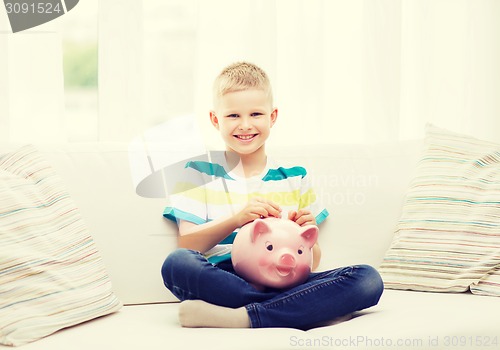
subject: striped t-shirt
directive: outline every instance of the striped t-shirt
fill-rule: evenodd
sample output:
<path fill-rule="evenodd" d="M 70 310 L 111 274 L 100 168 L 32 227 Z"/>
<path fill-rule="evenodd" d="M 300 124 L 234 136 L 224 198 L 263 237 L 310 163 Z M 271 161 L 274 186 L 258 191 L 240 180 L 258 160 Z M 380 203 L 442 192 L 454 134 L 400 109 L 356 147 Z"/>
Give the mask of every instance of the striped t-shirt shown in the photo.
<path fill-rule="evenodd" d="M 265 198 L 278 204 L 282 210 L 282 217 L 287 218 L 288 212 L 303 209 L 310 209 L 319 225 L 330 213 L 322 206 L 311 186 L 310 177 L 305 168 L 300 166 L 281 167 L 268 158 L 266 166 L 261 174 L 248 178 L 239 176 L 230 171 L 225 160 L 224 152 L 211 152 L 211 159 L 186 161 L 182 171 L 177 170 L 178 174 L 170 174 L 177 179 L 171 182 L 169 192 L 170 206 L 165 208 L 163 216 L 174 221 L 184 220 L 198 224 L 203 224 L 224 216 L 233 215 L 240 211 L 248 202 L 253 197 Z M 210 262 L 215 263 L 230 259 L 230 254 L 233 241 L 238 229 L 205 254 Z"/>

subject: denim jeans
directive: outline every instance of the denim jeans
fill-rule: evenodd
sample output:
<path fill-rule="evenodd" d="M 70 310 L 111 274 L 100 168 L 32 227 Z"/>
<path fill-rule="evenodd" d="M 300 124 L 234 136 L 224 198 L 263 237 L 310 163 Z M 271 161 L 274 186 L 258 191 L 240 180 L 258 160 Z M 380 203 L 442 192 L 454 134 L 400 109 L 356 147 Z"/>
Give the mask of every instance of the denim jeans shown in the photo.
<path fill-rule="evenodd" d="M 165 286 L 180 300 L 199 299 L 215 305 L 233 308 L 246 307 L 252 328 L 271 327 L 286 327 L 302 329 L 308 329 L 342 316 L 376 305 L 383 291 L 383 283 L 377 271 L 368 265 L 357 265 L 316 273 L 311 273 L 307 281 L 300 285 L 286 290 L 267 289 L 263 291 L 256 289 L 234 272 L 230 261 L 215 265 L 207 261 L 205 257 L 198 252 L 186 249 L 177 249 L 168 256 L 162 267 L 162 274 Z"/>

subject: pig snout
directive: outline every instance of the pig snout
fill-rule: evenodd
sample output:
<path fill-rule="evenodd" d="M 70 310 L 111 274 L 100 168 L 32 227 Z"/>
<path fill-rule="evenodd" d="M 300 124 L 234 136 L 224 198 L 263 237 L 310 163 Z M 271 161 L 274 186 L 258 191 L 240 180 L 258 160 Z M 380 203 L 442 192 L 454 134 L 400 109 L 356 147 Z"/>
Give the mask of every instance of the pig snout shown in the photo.
<path fill-rule="evenodd" d="M 281 256 L 279 262 L 280 260 L 280 265 L 288 267 L 293 267 L 296 265 L 294 256 L 290 254 L 286 253 Z"/>

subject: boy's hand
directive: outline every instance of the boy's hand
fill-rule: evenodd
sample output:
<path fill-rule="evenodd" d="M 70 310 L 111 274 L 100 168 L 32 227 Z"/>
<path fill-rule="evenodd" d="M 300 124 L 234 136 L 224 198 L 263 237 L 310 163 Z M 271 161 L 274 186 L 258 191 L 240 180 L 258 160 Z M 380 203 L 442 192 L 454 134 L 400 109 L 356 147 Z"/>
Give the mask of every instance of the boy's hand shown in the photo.
<path fill-rule="evenodd" d="M 288 219 L 293 221 L 297 223 L 297 224 L 301 226 L 310 225 L 317 225 L 316 222 L 315 218 L 311 212 L 310 210 L 302 209 L 301 208 L 298 212 L 294 211 L 289 212 L 288 215 Z"/>
<path fill-rule="evenodd" d="M 247 204 L 240 212 L 236 214 L 238 222 L 240 227 L 247 223 L 259 218 L 266 217 L 271 217 L 269 216 L 280 218 L 282 209 L 275 203 L 269 200 L 263 198 L 259 198 L 255 197 L 250 200 Z"/>

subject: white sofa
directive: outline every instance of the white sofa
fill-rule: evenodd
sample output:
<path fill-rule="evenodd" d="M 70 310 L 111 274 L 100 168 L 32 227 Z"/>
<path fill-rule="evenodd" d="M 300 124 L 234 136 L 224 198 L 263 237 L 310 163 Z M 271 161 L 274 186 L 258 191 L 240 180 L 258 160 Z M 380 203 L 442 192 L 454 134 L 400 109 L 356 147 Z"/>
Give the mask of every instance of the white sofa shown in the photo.
<path fill-rule="evenodd" d="M 417 349 L 470 348 L 492 349 L 500 347 L 500 303 L 498 298 L 461 293 L 457 294 L 386 290 L 377 306 L 355 314 L 350 319 L 328 326 L 305 331 L 281 328 L 269 329 L 187 329 L 180 326 L 177 319 L 178 302 L 163 285 L 160 270 L 163 260 L 176 246 L 176 226 L 161 216 L 167 201 L 162 198 L 142 198 L 136 194 L 127 144 L 111 143 L 58 145 L 36 145 L 61 176 L 95 239 L 112 282 L 114 291 L 125 306 L 119 312 L 68 328 L 35 342 L 22 346 L 22 350 L 155 349 L 326 349 L 413 348 Z M 320 228 L 320 242 L 323 254 L 320 269 L 363 263 L 379 266 L 391 242 L 402 206 L 406 190 L 422 150 L 423 141 L 409 141 L 394 144 L 315 146 L 270 150 L 271 156 L 288 161 L 299 161 L 315 175 L 315 188 L 332 214 Z"/>

